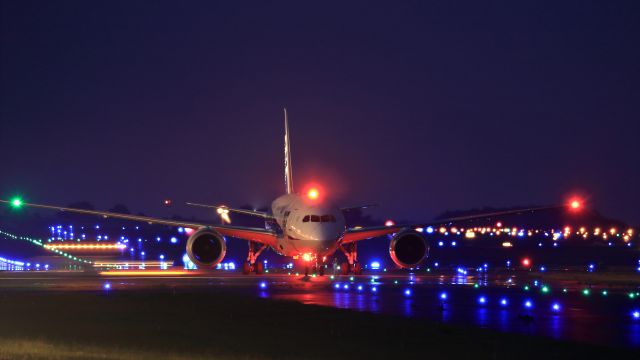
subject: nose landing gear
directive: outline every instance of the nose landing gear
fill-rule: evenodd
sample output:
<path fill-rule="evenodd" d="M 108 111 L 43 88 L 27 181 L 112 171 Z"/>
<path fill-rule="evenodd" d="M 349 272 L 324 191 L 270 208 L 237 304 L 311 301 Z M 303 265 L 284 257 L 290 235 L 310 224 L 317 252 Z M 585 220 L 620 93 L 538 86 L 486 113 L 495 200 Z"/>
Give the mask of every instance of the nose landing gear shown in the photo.
<path fill-rule="evenodd" d="M 323 261 L 318 261 L 316 258 L 316 262 L 312 269 L 312 272 L 319 275 L 320 276 L 324 276 L 325 274 L 325 268 L 324 259 L 326 258 L 323 258 Z"/>

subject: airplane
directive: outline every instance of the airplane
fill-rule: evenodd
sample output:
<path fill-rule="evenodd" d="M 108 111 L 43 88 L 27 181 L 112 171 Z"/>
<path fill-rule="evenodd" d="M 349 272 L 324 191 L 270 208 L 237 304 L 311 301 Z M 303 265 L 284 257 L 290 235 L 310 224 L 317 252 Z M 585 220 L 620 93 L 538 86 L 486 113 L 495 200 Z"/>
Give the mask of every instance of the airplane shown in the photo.
<path fill-rule="evenodd" d="M 317 188 L 312 188 L 303 194 L 294 192 L 291 153 L 287 110 L 284 108 L 284 179 L 286 192 L 273 201 L 269 211 L 265 212 L 194 203 L 188 205 L 216 209 L 218 214 L 239 213 L 262 218 L 265 222 L 264 228 L 258 228 L 163 219 L 143 216 L 29 203 L 18 198 L 0 201 L 15 207 L 25 206 L 122 219 L 194 229 L 187 241 L 186 252 L 190 260 L 201 269 L 213 268 L 223 260 L 227 246 L 226 237 L 248 240 L 249 247 L 247 259 L 243 264 L 243 273 L 264 273 L 263 263 L 256 260 L 266 248 L 270 248 L 281 255 L 304 260 L 306 276 L 312 271 L 324 276 L 327 258 L 340 251 L 346 256 L 347 262 L 342 264 L 341 269 L 344 276 L 350 273 L 358 275 L 362 273 L 362 267 L 357 258 L 357 246 L 360 241 L 390 235 L 389 253 L 392 260 L 399 268 L 412 269 L 419 267 L 429 255 L 429 245 L 425 236 L 417 229 L 485 218 L 560 208 L 578 209 L 582 204 L 576 199 L 567 204 L 512 210 L 438 220 L 427 223 L 383 226 L 347 228 L 345 221 L 345 212 L 367 208 L 374 205 L 365 205 L 353 207 L 338 207 L 327 201 Z"/>

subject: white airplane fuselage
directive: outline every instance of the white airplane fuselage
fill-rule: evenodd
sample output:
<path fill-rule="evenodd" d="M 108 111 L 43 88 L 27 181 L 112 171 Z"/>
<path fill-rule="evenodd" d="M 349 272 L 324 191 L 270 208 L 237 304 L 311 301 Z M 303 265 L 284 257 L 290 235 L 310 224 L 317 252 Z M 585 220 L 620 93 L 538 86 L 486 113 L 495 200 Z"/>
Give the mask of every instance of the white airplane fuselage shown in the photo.
<path fill-rule="evenodd" d="M 309 199 L 296 194 L 287 194 L 279 197 L 272 202 L 271 213 L 274 219 L 267 226 L 278 232 L 277 246 L 273 249 L 284 256 L 310 256 L 319 259 L 325 256 L 329 256 L 335 252 L 346 229 L 344 216 L 340 208 L 318 201 Z"/>

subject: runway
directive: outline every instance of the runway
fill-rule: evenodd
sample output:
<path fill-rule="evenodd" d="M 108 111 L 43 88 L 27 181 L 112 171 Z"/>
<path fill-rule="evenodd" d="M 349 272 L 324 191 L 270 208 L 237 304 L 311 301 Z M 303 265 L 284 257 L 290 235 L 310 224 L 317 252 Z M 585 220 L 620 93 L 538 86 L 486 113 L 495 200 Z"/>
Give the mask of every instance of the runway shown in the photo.
<path fill-rule="evenodd" d="M 305 277 L 285 274 L 251 275 L 223 272 L 185 272 L 178 269 L 165 274 L 161 272 L 111 272 L 95 273 L 73 272 L 28 272 L 0 273 L 0 290 L 5 293 L 36 292 L 42 296 L 57 293 L 85 293 L 106 295 L 122 293 L 138 293 L 153 292 L 202 294 L 207 297 L 223 294 L 242 297 L 292 301 L 299 303 L 426 320 L 456 326 L 470 326 L 510 333 L 524 334 L 580 343 L 585 343 L 639 350 L 640 346 L 640 320 L 634 319 L 633 312 L 640 308 L 638 283 L 610 280 L 588 285 L 574 276 L 566 276 L 564 280 L 542 278 L 525 272 L 500 272 L 475 275 L 438 273 L 434 274 L 413 274 L 405 273 L 344 276 Z"/>

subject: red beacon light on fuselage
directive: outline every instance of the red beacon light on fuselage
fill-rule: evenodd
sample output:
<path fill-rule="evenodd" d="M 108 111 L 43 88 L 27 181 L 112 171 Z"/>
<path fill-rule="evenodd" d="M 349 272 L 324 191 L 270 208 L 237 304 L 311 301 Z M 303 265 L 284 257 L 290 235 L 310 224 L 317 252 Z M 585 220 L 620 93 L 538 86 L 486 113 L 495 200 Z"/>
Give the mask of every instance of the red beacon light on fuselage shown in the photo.
<path fill-rule="evenodd" d="M 310 188 L 307 193 L 307 197 L 311 200 L 317 200 L 319 197 L 319 192 L 317 188 Z"/>

